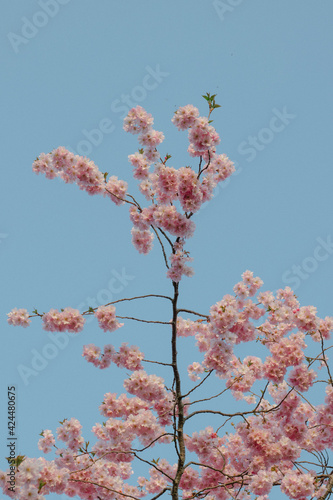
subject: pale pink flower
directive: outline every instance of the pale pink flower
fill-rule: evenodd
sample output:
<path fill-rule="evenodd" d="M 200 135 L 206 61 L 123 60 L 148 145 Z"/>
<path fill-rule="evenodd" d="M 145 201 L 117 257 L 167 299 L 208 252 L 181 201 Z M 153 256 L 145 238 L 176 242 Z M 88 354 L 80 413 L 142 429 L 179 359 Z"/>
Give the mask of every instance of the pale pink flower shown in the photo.
<path fill-rule="evenodd" d="M 150 252 L 152 248 L 153 244 L 154 236 L 152 232 L 148 230 L 141 230 L 136 228 L 132 228 L 131 232 L 132 236 L 132 242 L 135 247 L 139 252 L 140 253 L 146 254 Z"/>
<path fill-rule="evenodd" d="M 49 453 L 52 449 L 53 445 L 55 445 L 55 440 L 53 435 L 51 431 L 49 430 L 46 430 L 42 431 L 42 437 L 39 441 L 38 444 L 38 448 L 44 452 L 45 453 Z"/>
<path fill-rule="evenodd" d="M 314 492 L 314 483 L 313 485 L 314 478 L 310 474 L 300 473 L 296 471 L 291 471 L 286 473 L 282 480 L 281 485 L 281 491 L 292 499 L 303 499 L 312 496 Z"/>
<path fill-rule="evenodd" d="M 123 127 L 125 131 L 130 133 L 135 134 L 141 133 L 145 131 L 153 125 L 153 119 L 152 115 L 147 113 L 142 107 L 138 105 L 130 110 L 128 114 L 125 118 Z"/>
<path fill-rule="evenodd" d="M 98 319 L 99 327 L 103 329 L 105 332 L 109 331 L 111 332 L 116 330 L 125 324 L 119 323 L 116 318 L 116 308 L 112 305 L 107 306 L 102 306 L 98 307 L 94 314 L 97 319 Z"/>
<path fill-rule="evenodd" d="M 10 325 L 17 326 L 28 327 L 31 322 L 28 311 L 25 309 L 20 309 L 14 308 L 11 312 L 7 314 L 8 318 L 7 321 Z"/>
<path fill-rule="evenodd" d="M 116 205 L 122 205 L 125 203 L 125 199 L 127 191 L 128 185 L 125 181 L 120 180 L 115 176 L 111 176 L 105 186 L 105 191 L 104 195 L 109 197 Z"/>
<path fill-rule="evenodd" d="M 42 319 L 43 323 L 43 329 L 47 331 L 56 332 L 56 331 L 60 332 L 65 331 L 76 333 L 81 332 L 84 326 L 85 320 L 78 310 L 68 307 L 63 310 L 59 312 L 59 311 L 55 309 L 51 309 L 48 313 L 44 314 Z"/>
<path fill-rule="evenodd" d="M 192 105 L 188 105 L 179 108 L 175 113 L 171 121 L 179 130 L 184 130 L 189 128 L 195 124 L 196 120 L 199 116 L 199 110 Z"/>

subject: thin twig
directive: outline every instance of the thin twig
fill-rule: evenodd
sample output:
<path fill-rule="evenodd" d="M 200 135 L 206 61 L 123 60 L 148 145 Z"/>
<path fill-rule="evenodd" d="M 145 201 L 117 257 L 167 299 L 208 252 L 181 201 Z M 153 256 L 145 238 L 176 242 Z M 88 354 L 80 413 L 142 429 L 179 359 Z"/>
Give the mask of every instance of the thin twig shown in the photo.
<path fill-rule="evenodd" d="M 200 172 L 197 177 L 197 179 L 199 179 L 201 174 L 206 170 L 207 170 L 210 164 L 211 158 L 210 151 L 208 150 L 207 149 L 209 160 L 205 168 L 203 168 Z"/>
<path fill-rule="evenodd" d="M 173 249 L 173 244 L 172 242 L 163 230 L 159 227 L 158 228 L 158 229 L 161 233 L 166 239 L 169 243 L 172 249 Z"/>
<path fill-rule="evenodd" d="M 211 374 L 213 371 L 214 370 L 210 370 L 208 374 L 206 375 L 204 379 L 193 388 L 184 395 L 182 397 L 184 398 L 188 396 L 190 394 L 200 386 L 204 383 Z M 186 405 L 186 403 L 183 404 Z M 191 404 L 193 404 L 192 402 Z"/>
<path fill-rule="evenodd" d="M 144 362 L 159 364 L 164 366 L 168 366 L 172 367 L 172 364 L 170 363 L 165 363 L 157 361 L 153 361 L 145 359 L 141 360 Z"/>
<path fill-rule="evenodd" d="M 131 198 L 132 198 L 132 199 L 136 205 L 137 207 L 137 209 L 138 207 L 141 213 L 142 211 L 142 209 L 140 205 L 133 196 L 127 193 L 127 196 Z"/>
<path fill-rule="evenodd" d="M 140 499 L 131 495 L 125 494 L 123 493 L 108 487 L 97 483 L 96 482 L 80 479 L 69 479 L 69 481 L 95 485 L 95 486 L 106 489 L 107 490 L 125 497 L 135 499 L 133 500 L 138 500 Z"/>
<path fill-rule="evenodd" d="M 181 312 L 185 312 L 196 315 L 203 317 L 208 319 L 209 317 L 210 316 L 206 315 L 190 310 L 186 309 L 179 309 L 178 308 L 177 313 Z"/>
<path fill-rule="evenodd" d="M 132 205 L 136 207 L 138 206 L 136 204 L 132 202 L 119 197 L 107 189 L 105 187 L 105 191 L 107 192 L 116 198 L 119 199 L 119 200 Z M 130 196 L 129 194 L 128 196 Z"/>
<path fill-rule="evenodd" d="M 139 460 L 153 467 L 159 472 L 165 476 L 172 481 L 173 481 L 173 478 L 171 477 L 161 469 L 160 469 L 152 462 L 147 461 L 140 457 L 135 453 L 132 454 Z"/>
<path fill-rule="evenodd" d="M 138 453 L 140 453 L 144 451 L 150 447 L 153 444 L 161 438 L 165 436 L 172 436 L 173 438 L 173 434 L 169 433 L 165 433 L 152 440 L 148 445 L 141 449 L 136 449 L 132 448 L 131 451 Z"/>
<path fill-rule="evenodd" d="M 136 321 L 148 323 L 161 324 L 169 325 L 173 323 L 169 322 L 164 322 L 160 321 L 146 320 L 133 317 L 130 317 L 116 316 L 116 318 L 125 319 L 135 320 Z"/>
<path fill-rule="evenodd" d="M 130 301 L 143 298 L 155 297 L 158 298 L 164 298 L 170 300 L 172 303 L 172 298 L 164 295 L 154 294 L 149 294 L 145 295 L 128 298 L 118 299 L 118 300 L 110 302 L 104 305 L 107 306 L 111 305 L 125 301 Z M 88 310 L 83 312 L 82 315 L 91 314 L 93 313 L 91 312 L 97 310 L 99 306 L 98 307 L 92 308 Z M 43 316 L 39 314 L 38 314 L 38 316 Z"/>
<path fill-rule="evenodd" d="M 155 233 L 156 236 L 161 246 L 161 247 L 163 254 L 164 260 L 167 268 L 169 269 L 169 266 L 166 254 L 163 243 L 162 242 L 156 229 L 152 224 L 151 226 L 152 228 Z"/>

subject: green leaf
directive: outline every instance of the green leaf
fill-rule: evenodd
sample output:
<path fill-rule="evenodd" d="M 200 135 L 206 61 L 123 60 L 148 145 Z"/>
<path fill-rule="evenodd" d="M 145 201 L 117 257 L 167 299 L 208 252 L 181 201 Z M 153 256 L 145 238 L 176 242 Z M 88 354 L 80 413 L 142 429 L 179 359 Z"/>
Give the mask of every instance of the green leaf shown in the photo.
<path fill-rule="evenodd" d="M 6 457 L 7 461 L 11 463 L 11 465 L 15 465 L 17 469 L 22 462 L 23 462 L 26 457 L 23 455 L 19 455 L 15 458 L 10 457 Z"/>
<path fill-rule="evenodd" d="M 39 482 L 38 493 L 40 493 L 40 491 L 45 484 L 46 486 L 46 482 L 43 482 L 41 479 Z"/>

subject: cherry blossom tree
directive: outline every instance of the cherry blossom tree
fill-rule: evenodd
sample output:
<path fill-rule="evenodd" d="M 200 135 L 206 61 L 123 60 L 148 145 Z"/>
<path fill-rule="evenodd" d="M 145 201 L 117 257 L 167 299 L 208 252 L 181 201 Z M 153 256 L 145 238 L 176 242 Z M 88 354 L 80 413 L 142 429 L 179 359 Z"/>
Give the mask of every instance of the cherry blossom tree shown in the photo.
<path fill-rule="evenodd" d="M 68 307 L 60 311 L 53 309 L 46 313 L 15 308 L 8 315 L 9 324 L 27 327 L 33 318 L 41 318 L 43 329 L 49 332 L 81 332 L 87 316 L 93 315 L 104 332 L 115 332 L 129 319 L 166 326 L 170 333 L 169 362 L 152 361 L 137 347 L 123 343 L 118 351 L 111 343 L 101 348 L 92 344 L 84 346 L 83 355 L 86 361 L 101 369 L 107 369 L 112 363 L 132 373 L 124 382 L 125 394 L 106 393 L 99 409 L 104 420 L 92 428 L 94 442 L 91 446 L 81 433 L 81 424 L 75 417 L 61 421 L 55 437 L 52 430 L 43 430 L 38 446 L 44 454 L 55 451 L 55 459 L 19 457 L 8 461 L 16 470 L 15 488 L 9 488 L 7 471 L 0 473 L 0 483 L 4 494 L 15 499 L 44 499 L 50 492 L 92 500 L 156 498 L 169 495 L 173 498 L 219 500 L 252 498 L 267 500 L 272 489 L 278 489 L 290 499 L 328 499 L 333 489 L 333 467 L 328 462 L 333 445 L 333 381 L 327 354 L 333 318 L 318 318 L 315 306 L 301 306 L 292 290 L 287 287 L 276 292 L 262 291 L 263 282 L 247 269 L 233 289 L 207 311 L 194 311 L 180 305 L 180 284 L 182 279 L 193 275 L 186 243 L 196 230 L 194 220 L 201 207 L 213 197 L 214 189 L 234 172 L 234 165 L 225 154 L 216 154 L 219 136 L 211 123 L 211 113 L 218 107 L 214 95 L 206 94 L 209 116 L 201 117 L 197 108 L 187 105 L 176 110 L 171 122 L 180 130 L 188 130 L 189 154 L 197 164 L 197 168 L 169 166 L 170 154 L 161 159 L 158 149 L 165 136 L 153 128 L 153 117 L 140 106 L 131 109 L 124 121 L 124 130 L 137 135 L 141 150 L 128 156 L 144 202 L 129 194 L 127 182 L 102 172 L 90 159 L 75 155 L 61 146 L 47 154 L 42 153 L 33 164 L 33 171 L 50 179 L 59 177 L 67 183 L 75 183 L 90 195 L 103 195 L 117 205 L 128 205 L 130 219 L 133 223 L 132 242 L 139 253 L 149 254 L 154 242 L 161 248 L 161 257 L 172 292 L 168 295 L 149 294 L 121 299 L 83 312 Z M 157 299 L 164 302 L 171 318 L 168 322 L 117 315 L 118 303 Z M 180 337 L 189 337 L 188 342 L 196 341 L 199 360 L 187 366 L 191 389 L 184 392 L 181 372 L 182 356 L 178 354 Z M 263 357 L 248 355 L 242 359 L 236 356 L 238 346 L 244 343 L 260 348 Z M 171 373 L 168 381 L 143 367 L 162 366 Z M 189 433 L 189 425 L 196 427 L 201 415 L 209 425 L 202 430 Z M 146 474 L 129 481 L 138 463 L 147 467 Z M 173 460 L 149 458 L 153 447 L 160 453 L 169 453 Z M 238 400 L 239 412 L 228 411 L 227 397 Z M 314 384 L 322 402 L 317 405 L 310 401 Z"/>

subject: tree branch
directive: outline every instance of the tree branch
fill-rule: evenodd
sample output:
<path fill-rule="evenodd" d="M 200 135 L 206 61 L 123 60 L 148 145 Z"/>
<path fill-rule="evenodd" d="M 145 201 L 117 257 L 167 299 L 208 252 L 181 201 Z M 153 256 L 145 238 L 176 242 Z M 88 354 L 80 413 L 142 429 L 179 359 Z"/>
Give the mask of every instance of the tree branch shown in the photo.
<path fill-rule="evenodd" d="M 160 321 L 146 320 L 133 317 L 130 317 L 116 316 L 116 318 L 123 319 L 128 319 L 137 321 L 142 322 L 148 323 L 161 324 L 169 325 L 172 323 L 170 322 L 164 322 Z"/>

